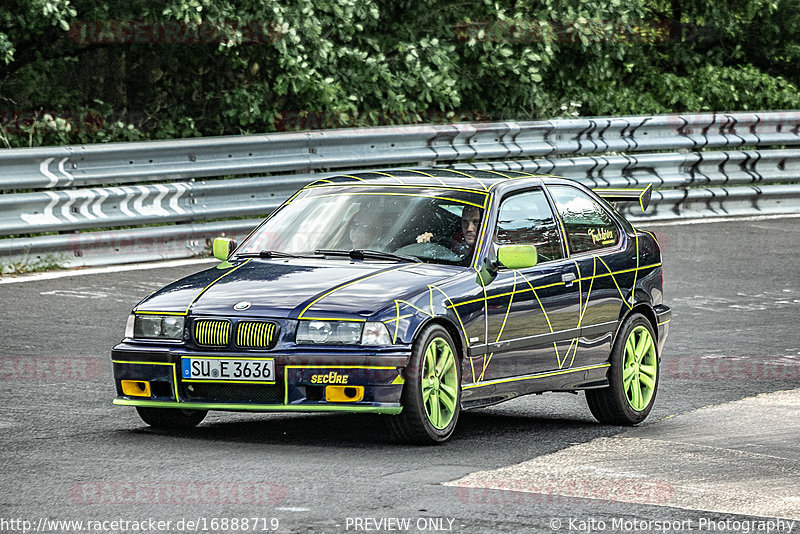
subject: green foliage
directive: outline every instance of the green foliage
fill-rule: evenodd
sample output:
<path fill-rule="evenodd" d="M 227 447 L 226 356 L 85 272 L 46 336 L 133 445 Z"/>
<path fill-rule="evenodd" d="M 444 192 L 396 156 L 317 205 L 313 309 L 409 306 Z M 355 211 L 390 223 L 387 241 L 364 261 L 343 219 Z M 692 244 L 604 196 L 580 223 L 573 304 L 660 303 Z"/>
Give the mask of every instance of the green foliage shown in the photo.
<path fill-rule="evenodd" d="M 427 0 L 142 0 L 12 0 L 0 9 L 0 141 L 6 146 L 30 146 L 247 133 L 318 128 L 464 120 L 540 119 L 553 117 L 800 108 L 800 43 L 800 0 L 751 0 L 692 2 L 688 0 L 565 0 L 450 2 Z"/>

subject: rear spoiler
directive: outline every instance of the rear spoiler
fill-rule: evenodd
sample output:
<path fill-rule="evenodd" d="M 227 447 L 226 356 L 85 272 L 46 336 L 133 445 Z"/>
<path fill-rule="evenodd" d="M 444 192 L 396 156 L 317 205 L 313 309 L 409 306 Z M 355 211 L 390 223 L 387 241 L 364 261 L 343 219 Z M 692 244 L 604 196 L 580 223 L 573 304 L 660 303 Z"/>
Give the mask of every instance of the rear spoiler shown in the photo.
<path fill-rule="evenodd" d="M 646 210 L 650 203 L 652 191 L 652 184 L 648 184 L 644 189 L 594 189 L 593 191 L 599 196 L 609 202 L 631 202 L 638 201 L 643 212 Z"/>

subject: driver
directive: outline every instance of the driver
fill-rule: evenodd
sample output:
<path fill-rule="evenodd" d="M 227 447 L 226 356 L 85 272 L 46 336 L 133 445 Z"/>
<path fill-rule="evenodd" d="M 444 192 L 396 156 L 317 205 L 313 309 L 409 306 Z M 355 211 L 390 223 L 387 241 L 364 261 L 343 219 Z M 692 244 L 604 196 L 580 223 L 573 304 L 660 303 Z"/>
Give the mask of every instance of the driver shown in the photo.
<path fill-rule="evenodd" d="M 467 256 L 473 249 L 476 243 L 481 219 L 481 209 L 475 206 L 467 205 L 463 209 L 461 217 L 461 232 L 457 234 L 453 242 L 452 250 L 463 257 Z"/>
<path fill-rule="evenodd" d="M 369 212 L 365 209 L 360 209 L 351 219 L 349 225 L 349 236 L 351 244 L 351 249 L 358 250 L 369 249 L 373 238 L 372 234 L 375 225 L 370 221 Z"/>

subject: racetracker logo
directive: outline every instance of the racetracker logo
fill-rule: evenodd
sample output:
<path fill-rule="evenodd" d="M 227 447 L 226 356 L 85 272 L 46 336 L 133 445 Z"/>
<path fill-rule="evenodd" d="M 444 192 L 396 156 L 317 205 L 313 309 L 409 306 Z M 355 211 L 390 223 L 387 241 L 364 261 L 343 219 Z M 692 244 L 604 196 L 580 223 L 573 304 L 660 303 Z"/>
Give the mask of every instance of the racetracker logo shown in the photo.
<path fill-rule="evenodd" d="M 0 379 L 9 380 L 38 380 L 47 381 L 98 380 L 103 374 L 103 360 L 95 357 L 29 357 L 20 356 L 16 357 L 7 357 L 0 359 Z"/>
<path fill-rule="evenodd" d="M 618 21 L 580 18 L 575 20 L 550 21 L 546 20 L 516 20 L 470 21 L 460 22 L 455 26 L 457 38 L 468 43 L 482 42 L 513 43 L 567 43 L 612 42 L 634 42 L 655 43 L 666 42 L 673 38 L 674 28 L 669 22 L 657 20 L 643 21 Z"/>
<path fill-rule="evenodd" d="M 670 358 L 665 361 L 664 370 L 668 377 L 681 380 L 739 380 L 800 381 L 800 359 L 789 357 L 710 357 L 684 357 Z"/>
<path fill-rule="evenodd" d="M 205 22 L 197 23 L 177 21 L 77 21 L 72 23 L 68 31 L 69 38 L 80 44 L 210 44 L 230 43 L 243 44 L 263 44 L 274 43 L 283 38 L 283 27 L 268 21 L 223 21 L 215 23 Z"/>
<path fill-rule="evenodd" d="M 36 129 L 48 131 L 59 131 L 75 133 L 84 132 L 96 132 L 104 128 L 107 119 L 97 112 L 89 110 L 46 110 L 30 111 L 0 110 L 0 123 L 8 134 L 30 133 L 32 129 Z"/>
<path fill-rule="evenodd" d="M 472 504 L 503 504 L 507 503 L 520 504 L 526 503 L 569 504 L 597 501 L 660 504 L 666 504 L 672 501 L 674 489 L 670 483 L 658 481 L 622 480 L 613 481 L 576 479 L 578 480 L 569 480 L 510 481 L 494 484 L 490 487 L 472 487 L 460 486 L 456 488 L 456 495 L 459 501 Z"/>
<path fill-rule="evenodd" d="M 69 490 L 70 499 L 73 503 L 86 505 L 109 504 L 262 504 L 276 505 L 285 501 L 287 492 L 286 487 L 280 484 L 263 482 L 235 482 L 174 481 L 170 482 L 86 482 L 74 483 Z"/>
<path fill-rule="evenodd" d="M 315 129 L 346 128 L 361 128 L 384 127 L 382 133 L 389 131 L 400 133 L 412 131 L 416 126 L 434 124 L 438 125 L 465 122 L 485 122 L 491 120 L 492 114 L 486 111 L 474 110 L 465 110 L 443 111 L 438 110 L 408 111 L 395 112 L 384 110 L 324 111 L 314 110 L 286 110 L 276 113 L 273 123 L 274 131 L 293 131 Z"/>

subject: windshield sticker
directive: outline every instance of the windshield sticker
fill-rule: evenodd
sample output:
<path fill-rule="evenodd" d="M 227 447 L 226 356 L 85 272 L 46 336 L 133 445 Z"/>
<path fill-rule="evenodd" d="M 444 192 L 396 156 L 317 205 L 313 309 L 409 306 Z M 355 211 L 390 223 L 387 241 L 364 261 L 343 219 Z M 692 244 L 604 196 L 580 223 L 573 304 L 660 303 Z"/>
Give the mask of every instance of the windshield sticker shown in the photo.
<path fill-rule="evenodd" d="M 347 192 L 326 194 L 314 195 L 315 198 L 333 197 L 342 196 L 359 196 L 364 195 L 387 196 L 400 196 L 415 197 L 428 198 L 453 202 L 477 207 L 478 208 L 485 209 L 486 205 L 478 204 L 464 200 L 453 198 L 429 195 L 410 193 L 397 193 L 381 192 L 377 193 L 367 192 L 359 192 L 355 193 L 351 191 Z"/>
<path fill-rule="evenodd" d="M 397 184 L 392 184 L 378 183 L 374 184 L 366 183 L 353 183 L 331 182 L 328 180 L 319 180 L 304 187 L 303 190 L 336 187 L 340 188 L 346 187 L 348 191 L 354 188 L 376 188 L 399 189 L 427 189 L 465 192 L 478 195 L 488 196 L 489 192 L 469 188 L 443 185 Z M 323 181 L 329 183 L 322 183 Z"/>

